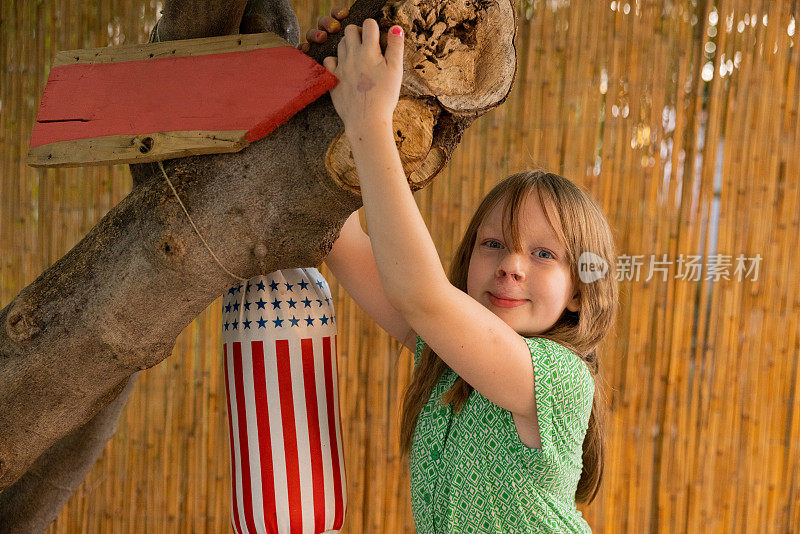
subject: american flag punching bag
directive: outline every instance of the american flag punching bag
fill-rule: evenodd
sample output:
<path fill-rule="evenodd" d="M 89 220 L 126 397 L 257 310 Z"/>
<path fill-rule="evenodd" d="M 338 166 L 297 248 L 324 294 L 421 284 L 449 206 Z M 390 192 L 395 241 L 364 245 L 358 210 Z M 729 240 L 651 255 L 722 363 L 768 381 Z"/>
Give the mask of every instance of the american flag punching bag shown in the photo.
<path fill-rule="evenodd" d="M 337 341 L 333 304 L 328 284 L 315 267 L 280 270 L 232 287 L 223 295 L 222 337 L 228 413 L 231 472 L 231 524 L 237 534 L 271 533 L 337 533 L 342 526 L 346 507 L 346 483 L 339 413 L 337 367 Z"/>

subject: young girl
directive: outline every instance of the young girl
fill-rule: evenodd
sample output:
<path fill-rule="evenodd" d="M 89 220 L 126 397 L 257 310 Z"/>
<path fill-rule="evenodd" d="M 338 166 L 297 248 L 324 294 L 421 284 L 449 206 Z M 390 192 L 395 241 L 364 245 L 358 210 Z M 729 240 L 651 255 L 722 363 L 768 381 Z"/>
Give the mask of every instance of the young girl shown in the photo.
<path fill-rule="evenodd" d="M 357 212 L 348 219 L 326 262 L 342 286 L 381 327 L 415 354 L 414 375 L 404 397 L 400 448 L 408 454 L 411 479 L 412 510 L 417 532 L 591 532 L 575 503 L 593 501 L 603 475 L 602 404 L 594 389 L 598 366 L 595 350 L 614 323 L 618 295 L 614 270 L 615 254 L 612 232 L 599 207 L 568 179 L 546 172 L 520 172 L 502 181 L 482 200 L 457 250 L 448 279 L 408 185 L 392 135 L 392 115 L 398 99 L 403 70 L 403 31 L 396 25 L 389 30 L 385 56 L 381 53 L 377 21 L 367 18 L 362 29 L 349 24 L 338 47 L 338 58 L 327 57 L 322 64 L 341 81 L 329 93 L 344 124 L 359 176 L 369 236 L 361 230 Z M 608 267 L 603 276 L 588 278 L 579 271 L 578 260 L 585 258 Z"/>

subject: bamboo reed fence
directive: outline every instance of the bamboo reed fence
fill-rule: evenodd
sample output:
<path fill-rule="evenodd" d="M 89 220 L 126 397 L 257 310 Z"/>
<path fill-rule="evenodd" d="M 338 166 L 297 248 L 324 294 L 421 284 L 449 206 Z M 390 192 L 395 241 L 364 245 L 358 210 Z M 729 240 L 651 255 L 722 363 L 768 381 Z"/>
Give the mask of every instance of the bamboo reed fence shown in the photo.
<path fill-rule="evenodd" d="M 519 0 L 518 63 L 515 87 L 504 105 L 479 119 L 466 133 L 445 173 L 416 196 L 445 266 L 478 200 L 500 179 L 523 168 L 542 166 L 572 179 L 598 199 L 615 230 L 620 251 L 621 313 L 614 333 L 603 346 L 601 367 L 611 412 L 604 481 L 596 502 L 581 509 L 595 533 L 800 532 L 800 249 L 798 245 L 800 164 L 800 45 L 797 34 L 798 3 L 785 0 L 675 1 Z M 220 332 L 221 300 L 217 300 L 179 335 L 172 357 L 142 374 L 107 449 L 47 532 L 52 533 L 229 532 L 229 471 Z M 4 305 L 77 242 L 132 188 L 127 166 L 34 170 L 24 164 L 31 130 L 53 55 L 59 50 L 146 42 L 162 4 L 150 1 L 0 0 L 0 199 L 0 306 Z M 412 358 L 365 316 L 322 268 L 334 291 L 340 333 L 340 390 L 348 484 L 345 532 L 412 532 L 407 465 L 397 448 L 399 405 L 412 368 Z M 329 2 L 294 1 L 303 32 L 331 8 Z"/>

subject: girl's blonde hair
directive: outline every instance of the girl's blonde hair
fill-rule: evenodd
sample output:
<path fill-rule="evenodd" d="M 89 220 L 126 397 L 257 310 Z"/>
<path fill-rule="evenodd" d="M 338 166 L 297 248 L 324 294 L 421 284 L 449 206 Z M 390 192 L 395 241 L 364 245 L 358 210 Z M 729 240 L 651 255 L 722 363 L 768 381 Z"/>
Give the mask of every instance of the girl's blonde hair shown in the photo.
<path fill-rule="evenodd" d="M 500 201 L 504 201 L 503 211 L 504 231 L 517 250 L 522 250 L 519 233 L 520 206 L 528 194 L 536 193 L 549 223 L 566 250 L 574 288 L 579 291 L 580 311 L 572 312 L 566 309 L 554 325 L 536 336 L 550 339 L 571 349 L 587 364 L 596 385 L 588 428 L 583 444 L 583 469 L 576 493 L 576 502 L 591 503 L 597 494 L 603 474 L 607 408 L 597 381 L 599 371 L 597 347 L 613 326 L 618 306 L 618 285 L 615 272 L 616 252 L 613 234 L 600 208 L 591 197 L 567 179 L 552 173 L 536 170 L 517 173 L 500 182 L 484 197 L 473 216 L 457 249 L 449 273 L 450 283 L 466 293 L 468 269 L 479 226 L 487 215 Z M 405 454 L 409 453 L 418 416 L 447 366 L 426 344 L 404 397 L 400 433 L 400 449 Z M 588 250 L 607 262 L 608 270 L 602 278 L 589 283 L 581 282 L 578 272 L 578 257 Z M 457 414 L 463 407 L 473 389 L 460 376 L 451 388 L 442 396 L 441 405 L 450 404 Z"/>

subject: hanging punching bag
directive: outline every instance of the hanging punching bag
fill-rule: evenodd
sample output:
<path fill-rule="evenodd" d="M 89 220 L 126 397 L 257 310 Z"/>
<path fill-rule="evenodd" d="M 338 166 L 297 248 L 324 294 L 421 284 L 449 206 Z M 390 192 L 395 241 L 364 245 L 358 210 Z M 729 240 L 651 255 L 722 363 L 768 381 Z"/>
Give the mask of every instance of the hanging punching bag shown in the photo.
<path fill-rule="evenodd" d="M 337 367 L 337 341 L 334 309 L 328 284 L 315 267 L 280 270 L 231 287 L 223 296 L 222 331 L 228 413 L 231 472 L 231 521 L 234 532 L 241 534 L 267 533 L 337 533 L 342 527 L 346 505 L 346 483 L 339 413 Z"/>

